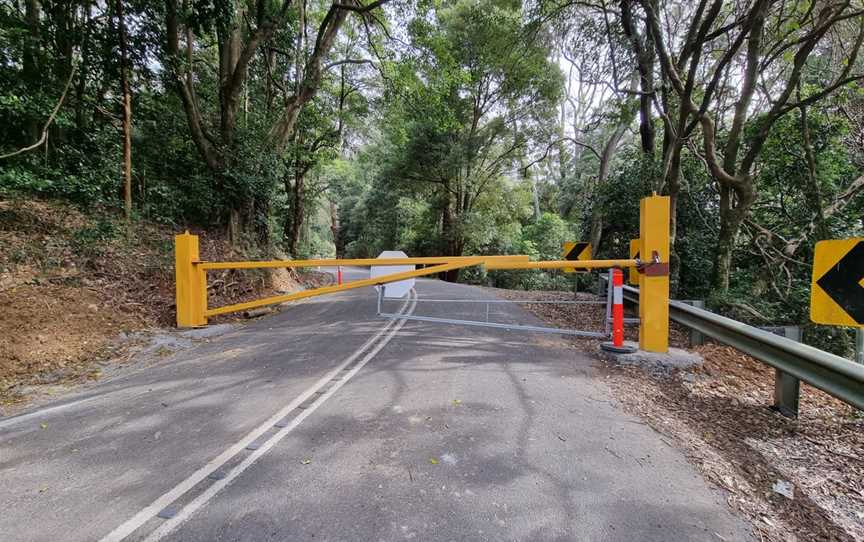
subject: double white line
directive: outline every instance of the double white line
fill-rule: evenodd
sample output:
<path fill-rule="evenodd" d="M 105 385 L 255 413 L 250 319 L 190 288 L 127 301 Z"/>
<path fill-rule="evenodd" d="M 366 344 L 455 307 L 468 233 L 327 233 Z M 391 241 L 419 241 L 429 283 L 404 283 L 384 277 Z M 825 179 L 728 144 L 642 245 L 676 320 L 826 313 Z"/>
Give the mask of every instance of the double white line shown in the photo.
<path fill-rule="evenodd" d="M 102 542 L 113 542 L 123 540 L 227 463 L 277 424 L 327 384 L 331 384 L 328 390 L 284 425 L 237 465 L 178 510 L 147 536 L 146 541 L 157 541 L 169 534 L 210 501 L 217 493 L 230 484 L 241 474 L 271 449 L 289 433 L 298 426 L 322 404 L 333 395 L 384 348 L 404 325 L 407 320 L 391 320 L 371 338 L 337 367 L 319 380 L 312 386 L 236 443 L 102 538 Z M 416 295 L 414 290 L 399 310 L 399 314 L 412 314 L 416 306 Z M 340 380 L 333 380 L 340 372 L 351 367 Z"/>

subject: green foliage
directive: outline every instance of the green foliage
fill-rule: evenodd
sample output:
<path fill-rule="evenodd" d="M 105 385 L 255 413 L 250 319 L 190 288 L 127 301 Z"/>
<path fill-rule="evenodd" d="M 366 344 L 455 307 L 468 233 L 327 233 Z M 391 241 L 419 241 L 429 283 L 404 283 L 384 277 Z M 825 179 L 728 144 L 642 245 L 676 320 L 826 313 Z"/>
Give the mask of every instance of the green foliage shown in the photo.
<path fill-rule="evenodd" d="M 582 235 L 582 239 L 587 239 L 591 222 L 589 214 L 598 208 L 604 219 L 603 235 L 600 247 L 595 247 L 595 256 L 599 258 L 614 258 L 629 257 L 629 241 L 639 237 L 639 203 L 640 199 L 651 194 L 654 183 L 659 171 L 659 165 L 642 156 L 641 152 L 632 145 L 621 151 L 617 162 L 619 166 L 614 169 L 607 183 L 599 187 L 592 202 L 594 207 L 584 209 L 582 222 L 585 226 Z"/>
<path fill-rule="evenodd" d="M 526 254 L 535 259 L 558 259 L 563 241 L 588 240 L 593 225 L 602 224 L 596 257 L 627 257 L 630 239 L 638 237 L 638 200 L 655 190 L 666 194 L 663 144 L 675 140 L 662 117 L 654 118 L 655 155 L 643 151 L 636 133 L 638 97 L 625 89 L 636 58 L 613 10 L 603 15 L 578 5 L 562 8 L 505 0 L 430 0 L 390 5 L 374 17 L 349 16 L 323 66 L 320 84 L 298 114 L 295 133 L 277 150 L 269 132 L 298 88 L 296 77 L 314 49 L 317 28 L 331 3 L 304 3 L 306 28 L 299 29 L 301 4 L 291 4 L 268 39 L 256 50 L 244 75 L 232 130 L 225 132 L 226 78 L 220 57 L 233 35 L 247 41 L 250 28 L 277 15 L 282 4 L 276 1 L 198 0 L 180 3 L 178 57 L 166 54 L 168 2 L 126 2 L 132 96 L 132 187 L 134 214 L 176 227 L 228 228 L 237 219 L 249 253 L 266 257 L 272 248 L 290 245 L 291 232 L 300 232 L 295 256 L 375 256 L 383 250 L 400 249 L 412 255 Z M 755 167 L 756 200 L 735 243 L 730 291 L 718 295 L 710 286 L 720 223 L 718 184 L 706 170 L 697 122 L 681 155 L 673 265 L 673 291 L 678 298 L 707 299 L 713 308 L 756 325 L 806 323 L 813 244 L 819 239 L 864 235 L 864 197 L 860 191 L 816 228 L 814 221 L 864 172 L 864 96 L 859 85 L 808 105 L 807 127 L 812 141 L 815 175 L 809 176 L 800 110 L 794 109 L 773 124 Z M 106 216 L 122 208 L 122 151 L 119 46 L 113 3 L 45 3 L 35 26 L 26 18 L 27 3 L 0 3 L 0 155 L 36 142 L 69 80 L 69 89 L 48 131 L 47 144 L 0 162 L 0 197 L 31 196 L 66 200 Z M 560 273 L 465 270 L 461 280 L 514 288 L 571 288 L 570 278 Z M 837 47 L 816 47 L 795 96 L 811 97 L 825 88 Z M 808 34 L 808 2 L 793 5 L 799 16 L 769 14 L 771 39 L 796 40 Z M 75 233 L 75 251 L 92 255 L 118 233 L 107 218 Z M 747 114 L 741 155 L 757 143 L 767 110 L 761 87 Z M 848 355 L 850 334 L 811 326 L 807 341 Z M 676 113 L 676 95 L 658 78 L 653 109 Z M 624 135 L 610 148 L 609 176 L 601 180 L 600 159 L 619 125 Z M 714 101 L 734 106 L 737 89 L 721 80 Z M 717 121 L 717 150 L 723 154 L 728 124 L 722 113 Z M 182 100 L 178 81 L 194 83 L 194 106 Z M 787 73 L 789 52 L 773 60 L 772 73 Z M 199 114 L 203 140 L 194 141 L 190 109 Z M 576 71 L 565 87 L 561 66 L 570 57 Z M 736 20 L 739 7 L 725 2 L 720 19 Z M 706 82 L 699 72 L 693 97 L 697 103 L 704 97 Z M 726 52 L 722 45 L 701 55 L 716 62 Z M 336 240 L 332 231 L 331 202 L 340 225 Z M 302 210 L 302 224 L 291 230 L 295 209 Z M 843 43 L 845 26 L 827 33 Z M 186 29 L 196 44 L 186 58 Z M 213 160 L 201 149 L 209 143 L 217 159 Z M 394 40 L 377 30 L 380 21 Z M 790 256 L 783 251 L 800 237 Z"/>
<path fill-rule="evenodd" d="M 103 215 L 98 215 L 92 224 L 83 227 L 72 232 L 72 248 L 80 256 L 91 258 L 101 255 L 104 248 L 107 242 L 115 238 L 118 234 L 118 227 L 114 220 L 107 216 Z"/>

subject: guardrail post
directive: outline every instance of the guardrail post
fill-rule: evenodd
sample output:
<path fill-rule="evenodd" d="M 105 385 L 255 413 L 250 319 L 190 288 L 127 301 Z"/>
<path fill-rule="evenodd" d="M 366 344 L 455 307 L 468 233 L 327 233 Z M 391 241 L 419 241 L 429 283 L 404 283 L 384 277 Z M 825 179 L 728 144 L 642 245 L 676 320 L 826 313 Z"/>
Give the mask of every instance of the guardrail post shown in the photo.
<path fill-rule="evenodd" d="M 864 365 L 864 328 L 858 327 L 860 328 L 856 328 L 855 347 L 855 359 L 856 363 Z"/>
<path fill-rule="evenodd" d="M 794 418 L 798 417 L 800 392 L 800 380 L 793 376 L 778 369 L 775 369 L 774 403 L 772 408 L 784 416 Z M 787 338 L 799 342 L 801 341 L 801 328 L 797 326 L 785 326 L 783 329 L 783 335 Z"/>
<path fill-rule="evenodd" d="M 667 352 L 669 336 L 669 261 L 670 209 L 669 197 L 653 195 L 640 200 L 640 247 L 639 251 L 641 260 L 647 264 L 639 275 L 639 288 L 640 292 L 639 313 L 640 322 L 639 333 L 640 349 L 652 352 Z M 653 259 L 656 254 L 659 262 L 654 263 Z"/>
<path fill-rule="evenodd" d="M 704 335 L 699 331 L 691 328 L 689 336 L 689 346 L 691 347 L 704 345 L 705 341 Z M 704 300 L 682 300 L 683 303 L 686 303 L 696 308 L 703 309 L 705 308 L 705 304 Z"/>
<path fill-rule="evenodd" d="M 207 303 L 206 280 L 205 271 L 195 264 L 199 259 L 199 237 L 186 232 L 175 236 L 175 285 L 177 326 L 183 328 L 204 326 L 208 323 L 205 314 Z"/>
<path fill-rule="evenodd" d="M 602 270 L 597 274 L 596 289 L 596 297 L 603 297 L 607 295 L 607 290 L 608 286 L 604 280 L 604 274 Z"/>

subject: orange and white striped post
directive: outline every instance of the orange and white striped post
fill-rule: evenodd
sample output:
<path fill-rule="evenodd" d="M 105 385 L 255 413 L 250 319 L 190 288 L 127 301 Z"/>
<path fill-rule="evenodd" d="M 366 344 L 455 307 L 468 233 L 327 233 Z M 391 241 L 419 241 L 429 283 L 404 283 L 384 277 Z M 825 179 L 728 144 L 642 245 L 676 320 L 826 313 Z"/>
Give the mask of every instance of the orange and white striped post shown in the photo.
<path fill-rule="evenodd" d="M 341 266 L 337 266 L 337 285 L 342 285 L 343 283 L 343 277 L 342 270 Z"/>
<path fill-rule="evenodd" d="M 602 349 L 616 353 L 630 353 L 635 351 L 635 348 L 624 344 L 624 302 L 623 297 L 624 275 L 622 269 L 618 268 L 611 269 L 612 281 L 612 308 L 611 312 L 612 322 L 612 341 L 600 344 Z"/>
<path fill-rule="evenodd" d="M 612 275 L 613 279 L 612 327 L 612 342 L 615 347 L 623 347 L 624 333 L 624 316 L 623 293 L 623 272 L 620 268 L 615 268 Z"/>

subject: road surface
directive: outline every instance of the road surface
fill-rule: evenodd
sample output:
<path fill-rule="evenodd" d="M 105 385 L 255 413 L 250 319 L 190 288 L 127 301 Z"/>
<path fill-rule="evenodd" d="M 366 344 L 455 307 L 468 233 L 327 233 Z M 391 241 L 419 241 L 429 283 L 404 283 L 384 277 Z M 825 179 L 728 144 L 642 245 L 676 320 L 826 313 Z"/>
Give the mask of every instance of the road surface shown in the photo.
<path fill-rule="evenodd" d="M 709 488 L 681 453 L 665 444 L 657 433 L 620 409 L 594 370 L 590 359 L 565 346 L 565 339 L 492 329 L 375 318 L 375 291 L 367 287 L 333 296 L 312 299 L 137 370 L 133 370 L 29 413 L 0 421 L 0 540 L 11 541 L 170 540 L 174 541 L 255 540 L 749 540 L 747 526 L 730 514 L 720 493 Z M 388 302 L 388 308 L 432 316 L 485 319 L 485 304 L 422 303 L 423 298 L 482 299 L 490 295 L 479 288 L 418 279 L 416 293 L 408 300 Z M 491 317 L 499 321 L 540 324 L 516 305 L 498 305 Z"/>

